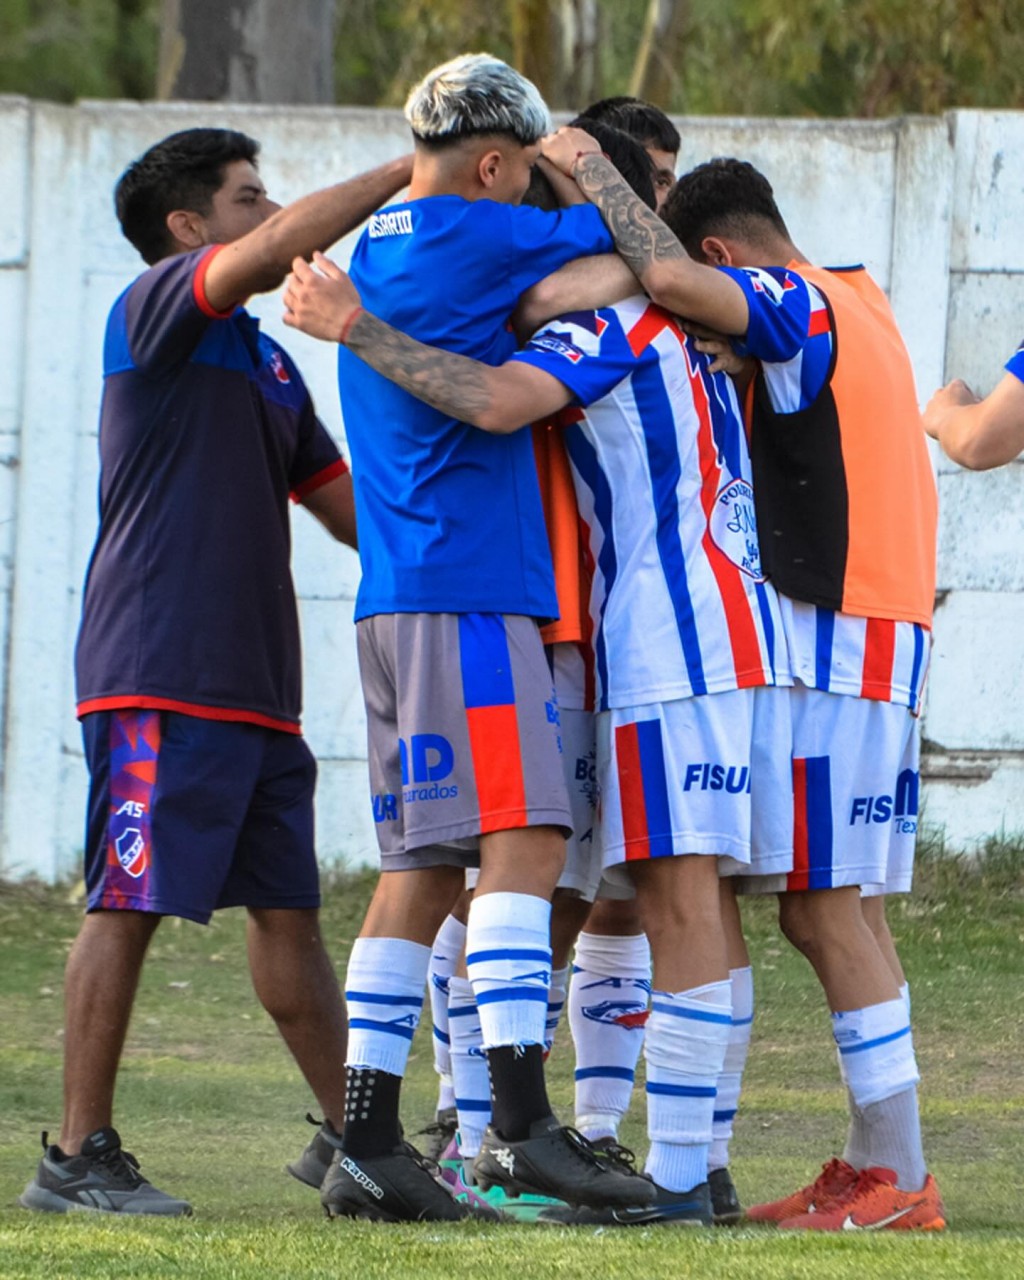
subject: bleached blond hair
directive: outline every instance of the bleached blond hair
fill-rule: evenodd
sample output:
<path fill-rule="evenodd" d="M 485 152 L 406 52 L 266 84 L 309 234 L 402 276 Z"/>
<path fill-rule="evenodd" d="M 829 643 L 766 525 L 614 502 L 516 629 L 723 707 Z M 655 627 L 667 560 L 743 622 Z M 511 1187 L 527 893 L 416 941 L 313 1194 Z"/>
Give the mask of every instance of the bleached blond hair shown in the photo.
<path fill-rule="evenodd" d="M 548 109 L 535 85 L 503 61 L 485 53 L 461 55 L 435 68 L 409 93 L 404 112 L 416 139 L 428 145 L 443 146 L 471 136 L 490 134 L 509 134 L 523 145 L 531 145 L 552 128 Z"/>

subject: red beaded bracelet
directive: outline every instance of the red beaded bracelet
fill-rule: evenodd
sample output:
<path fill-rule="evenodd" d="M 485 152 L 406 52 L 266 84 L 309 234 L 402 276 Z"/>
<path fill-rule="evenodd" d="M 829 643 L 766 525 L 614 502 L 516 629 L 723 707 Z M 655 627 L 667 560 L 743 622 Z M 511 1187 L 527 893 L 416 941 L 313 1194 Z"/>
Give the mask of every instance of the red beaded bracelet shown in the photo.
<path fill-rule="evenodd" d="M 346 345 L 349 334 L 354 323 L 360 315 L 365 309 L 362 305 L 358 305 L 351 313 L 344 323 L 340 331 L 338 339 L 340 344 Z"/>

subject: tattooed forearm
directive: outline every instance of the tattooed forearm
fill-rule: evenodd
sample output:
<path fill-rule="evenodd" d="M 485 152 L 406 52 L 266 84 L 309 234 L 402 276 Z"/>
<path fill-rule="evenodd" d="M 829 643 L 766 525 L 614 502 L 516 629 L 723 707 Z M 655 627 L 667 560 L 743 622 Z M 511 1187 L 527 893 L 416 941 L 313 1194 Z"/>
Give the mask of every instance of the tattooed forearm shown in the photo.
<path fill-rule="evenodd" d="M 364 310 L 359 313 L 346 336 L 346 345 L 361 359 L 388 379 L 441 412 L 462 422 L 476 423 L 494 403 L 489 380 L 492 369 L 466 357 L 423 344 L 397 330 Z"/>
<path fill-rule="evenodd" d="M 580 188 L 600 210 L 616 243 L 617 250 L 634 273 L 643 281 L 645 271 L 653 262 L 686 257 L 684 249 L 674 234 L 655 212 L 641 201 L 607 158 L 594 151 L 578 157 L 572 172 Z"/>

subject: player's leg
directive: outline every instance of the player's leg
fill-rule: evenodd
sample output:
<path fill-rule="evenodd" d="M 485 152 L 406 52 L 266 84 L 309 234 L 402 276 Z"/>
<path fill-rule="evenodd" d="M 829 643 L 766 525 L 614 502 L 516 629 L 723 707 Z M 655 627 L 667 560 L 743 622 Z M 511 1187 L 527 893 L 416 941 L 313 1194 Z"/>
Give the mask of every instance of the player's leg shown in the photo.
<path fill-rule="evenodd" d="M 551 1195 L 575 1203 L 645 1203 L 651 1186 L 624 1166 L 604 1164 L 552 1116 L 547 1096 L 543 1064 L 551 970 L 551 899 L 565 863 L 565 836 L 572 823 L 561 758 L 558 711 L 551 675 L 535 624 L 524 618 L 472 615 L 459 618 L 459 654 L 479 807 L 481 870 L 468 916 L 467 971 L 477 1001 L 492 1087 L 493 1118 L 473 1169 L 484 1191 L 496 1183 L 509 1190 Z"/>
<path fill-rule="evenodd" d="M 427 1141 L 424 1151 L 428 1158 L 441 1159 L 455 1135 L 457 1124 L 456 1096 L 452 1070 L 450 1021 L 449 1017 L 450 983 L 464 953 L 470 892 L 467 888 L 460 896 L 454 908 L 442 924 L 432 946 L 428 975 L 428 989 L 432 1019 L 432 1042 L 435 1072 L 438 1077 L 438 1095 L 435 1118 L 422 1132 Z"/>
<path fill-rule="evenodd" d="M 885 883 L 894 823 L 904 828 L 912 790 L 916 816 L 916 780 L 898 772 L 912 728 L 908 712 L 891 704 L 799 689 L 794 699 L 794 767 L 798 839 L 789 891 L 780 897 L 780 919 L 785 935 L 809 958 L 828 998 L 841 1069 L 853 1108 L 873 1121 L 874 1136 L 860 1156 L 873 1168 L 892 1170 L 881 1180 L 844 1162 L 830 1162 L 832 1188 L 804 1189 L 814 1200 L 812 1213 L 793 1208 L 793 1196 L 774 1204 L 778 1212 L 788 1211 L 787 1225 L 816 1229 L 840 1228 L 849 1208 L 860 1226 L 874 1213 L 879 1225 L 890 1226 L 890 1213 L 874 1210 L 892 1208 L 891 1225 L 934 1226 L 942 1217 L 940 1200 L 926 1172 L 921 1144 L 916 1091 L 918 1076 L 907 1007 L 892 967 L 864 916 L 859 885 Z M 770 1204 L 748 1215 L 780 1220 Z"/>
<path fill-rule="evenodd" d="M 753 973 L 742 924 L 738 895 L 761 893 L 793 868 L 792 731 L 790 697 L 787 688 L 765 687 L 754 690 L 753 733 L 751 747 L 751 848 L 749 865 L 727 858 L 719 860 L 720 900 L 729 964 L 733 1014 L 723 1069 L 717 1084 L 712 1145 L 709 1161 L 709 1183 L 715 1222 L 720 1225 L 735 1225 L 743 1213 L 729 1169 L 729 1151 L 751 1036 L 754 1008 Z"/>
<path fill-rule="evenodd" d="M 258 731 L 250 726 L 219 726 L 187 716 L 151 711 L 125 710 L 86 716 L 82 726 L 90 781 L 86 852 L 87 917 L 67 966 L 65 1113 L 60 1144 L 48 1148 L 21 1201 L 27 1207 L 61 1212 L 82 1207 L 134 1214 L 181 1214 L 191 1212 L 187 1203 L 154 1189 L 124 1155 L 112 1119 L 115 1080 L 141 966 L 150 940 L 162 915 L 176 915 L 202 922 L 209 920 L 230 862 L 258 765 Z"/>
<path fill-rule="evenodd" d="M 575 1085 L 575 1121 L 582 1134 L 601 1146 L 610 1141 L 617 1142 L 619 1127 L 631 1100 L 637 1062 L 643 1045 L 651 985 L 650 947 L 643 931 L 635 900 L 618 897 L 600 897 L 577 941 L 569 997 L 569 1020 L 576 1054 Z"/>

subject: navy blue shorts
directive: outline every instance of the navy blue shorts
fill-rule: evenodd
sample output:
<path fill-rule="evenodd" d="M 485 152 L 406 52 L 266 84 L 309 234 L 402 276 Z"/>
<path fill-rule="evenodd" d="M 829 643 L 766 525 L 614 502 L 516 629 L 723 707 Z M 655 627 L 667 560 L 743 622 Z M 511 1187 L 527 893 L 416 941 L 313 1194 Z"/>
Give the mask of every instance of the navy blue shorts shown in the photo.
<path fill-rule="evenodd" d="M 210 720 L 173 712 L 128 709 L 88 714 L 81 722 L 90 777 L 85 858 L 87 910 L 131 910 L 178 916 L 206 924 L 215 909 L 241 905 L 258 908 L 315 908 L 319 906 L 318 870 L 315 856 L 313 802 L 317 765 L 303 737 L 251 724 Z"/>

